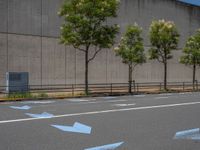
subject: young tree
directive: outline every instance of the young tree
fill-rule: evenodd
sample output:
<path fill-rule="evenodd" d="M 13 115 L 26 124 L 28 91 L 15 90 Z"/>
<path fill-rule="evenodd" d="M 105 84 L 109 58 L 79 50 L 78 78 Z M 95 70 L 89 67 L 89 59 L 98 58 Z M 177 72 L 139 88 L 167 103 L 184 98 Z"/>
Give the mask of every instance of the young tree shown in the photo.
<path fill-rule="evenodd" d="M 133 82 L 132 75 L 133 71 L 135 67 L 139 64 L 145 63 L 146 61 L 146 57 L 144 53 L 144 51 L 143 40 L 141 36 L 142 30 L 137 24 L 128 26 L 126 31 L 119 44 L 119 46 L 114 49 L 117 55 L 121 57 L 123 62 L 124 63 L 128 65 L 129 73 L 129 93 L 132 93 L 132 80 Z"/>
<path fill-rule="evenodd" d="M 64 22 L 61 28 L 61 43 L 67 45 L 72 45 L 74 48 L 79 50 L 84 53 L 85 57 L 85 93 L 89 95 L 88 86 L 88 68 L 89 64 L 97 55 L 102 49 L 107 48 L 111 48 L 114 43 L 114 40 L 119 29 L 119 25 L 107 25 L 106 22 L 108 18 L 112 18 L 117 16 L 117 11 L 119 4 L 119 0 L 65 0 L 65 2 L 59 11 L 59 15 L 64 18 Z"/>
<path fill-rule="evenodd" d="M 150 59 L 156 59 L 161 63 L 164 65 L 164 90 L 167 90 L 167 65 L 168 59 L 171 59 L 172 57 L 172 53 L 171 55 L 172 50 L 173 50 L 177 49 L 179 38 L 179 34 L 175 25 L 173 22 L 162 20 L 158 20 L 160 21 L 153 21 L 150 27 L 150 41 L 152 45 L 152 47 L 153 48 L 149 49 Z"/>
<path fill-rule="evenodd" d="M 185 46 L 183 50 L 183 54 L 184 54 L 180 59 L 180 63 L 191 66 L 193 66 L 193 80 L 192 78 L 193 84 L 193 91 L 195 88 L 196 72 L 197 65 L 198 66 L 200 66 L 200 30 L 198 30 L 196 34 L 190 37 L 187 41 Z"/>

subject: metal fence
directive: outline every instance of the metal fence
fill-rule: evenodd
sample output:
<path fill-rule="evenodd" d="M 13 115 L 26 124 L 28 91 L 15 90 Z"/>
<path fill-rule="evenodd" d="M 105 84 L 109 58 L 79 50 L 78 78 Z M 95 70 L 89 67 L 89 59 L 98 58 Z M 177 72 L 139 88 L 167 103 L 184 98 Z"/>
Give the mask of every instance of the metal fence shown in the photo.
<path fill-rule="evenodd" d="M 84 94 L 84 89 L 85 85 L 83 84 L 60 84 L 56 85 L 29 85 L 29 92 L 32 93 L 45 93 L 49 95 L 69 95 L 74 96 Z M 104 83 L 100 84 L 89 84 L 89 90 L 90 94 L 107 94 L 111 95 L 118 94 L 124 94 L 128 93 L 129 83 Z M 137 83 L 133 82 L 132 85 L 132 90 L 133 94 L 144 93 L 154 93 L 159 92 L 163 90 L 164 84 L 161 82 L 141 83 Z M 192 82 L 168 82 L 167 86 L 170 91 L 178 91 L 176 92 L 199 90 L 199 84 L 196 80 L 194 86 Z M 5 86 L 0 86 L 0 95 L 4 95 L 7 94 L 5 89 L 8 88 Z"/>

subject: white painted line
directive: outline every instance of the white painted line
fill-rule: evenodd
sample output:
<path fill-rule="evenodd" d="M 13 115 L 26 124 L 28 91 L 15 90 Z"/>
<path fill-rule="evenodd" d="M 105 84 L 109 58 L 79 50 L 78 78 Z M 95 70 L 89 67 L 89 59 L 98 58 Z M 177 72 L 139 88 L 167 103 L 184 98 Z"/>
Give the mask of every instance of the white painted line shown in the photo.
<path fill-rule="evenodd" d="M 120 102 L 131 101 L 129 100 L 113 100 L 105 101 L 95 100 L 97 101 L 92 101 L 80 102 L 63 104 L 61 103 L 62 104 L 57 103 L 59 104 L 49 105 L 45 105 L 35 106 L 33 106 L 38 108 L 43 107 L 44 108 L 45 107 L 49 107 L 50 106 L 55 107 L 55 106 L 59 107 L 61 105 L 69 105 L 67 106 L 71 105 L 75 106 L 73 105 L 80 105 L 95 104 L 99 104 L 103 103 L 101 104 L 106 103 L 115 103 Z"/>
<path fill-rule="evenodd" d="M 162 105 L 152 106 L 138 107 L 130 108 L 118 109 L 104 110 L 100 111 L 86 112 L 78 113 L 68 114 L 60 115 L 56 115 L 51 118 L 28 118 L 12 120 L 8 120 L 0 121 L 0 124 L 10 123 L 15 122 L 19 122 L 35 120 L 42 120 L 55 118 L 70 117 L 77 116 L 90 115 L 99 114 L 115 112 L 121 112 L 135 110 L 142 110 L 149 109 L 164 108 L 173 107 L 184 106 L 200 104 L 200 102 L 191 102 L 189 103 L 182 103 L 172 104 Z"/>
<path fill-rule="evenodd" d="M 87 102 L 91 100 L 81 99 L 68 99 L 68 101 L 73 102 Z"/>
<path fill-rule="evenodd" d="M 162 96 L 171 96 L 173 94 L 169 93 L 163 93 L 158 95 Z"/>
<path fill-rule="evenodd" d="M 179 95 L 183 95 L 187 93 L 179 93 Z"/>
<path fill-rule="evenodd" d="M 46 104 L 55 103 L 55 101 L 25 101 L 20 103 L 24 104 Z"/>
<path fill-rule="evenodd" d="M 79 103 L 76 104 L 93 104 L 106 103 L 110 103 L 121 102 L 130 101 L 128 100 L 111 100 L 107 101 L 99 101 L 91 102 Z"/>
<path fill-rule="evenodd" d="M 131 106 L 137 105 L 135 103 L 133 104 L 114 104 L 114 106 L 122 107 Z"/>
<path fill-rule="evenodd" d="M 169 97 L 155 97 L 155 99 L 167 99 Z"/>
<path fill-rule="evenodd" d="M 111 103 L 120 102 L 131 101 L 129 100 L 112 100 L 108 101 L 103 101 L 102 103 L 106 102 L 104 103 Z"/>
<path fill-rule="evenodd" d="M 104 99 L 109 99 L 107 100 L 111 99 L 114 99 L 118 97 L 107 96 L 109 97 L 98 97 Z"/>
<path fill-rule="evenodd" d="M 193 94 L 193 92 L 187 92 L 187 94 Z"/>
<path fill-rule="evenodd" d="M 136 95 L 133 97 L 145 97 L 147 95 Z"/>

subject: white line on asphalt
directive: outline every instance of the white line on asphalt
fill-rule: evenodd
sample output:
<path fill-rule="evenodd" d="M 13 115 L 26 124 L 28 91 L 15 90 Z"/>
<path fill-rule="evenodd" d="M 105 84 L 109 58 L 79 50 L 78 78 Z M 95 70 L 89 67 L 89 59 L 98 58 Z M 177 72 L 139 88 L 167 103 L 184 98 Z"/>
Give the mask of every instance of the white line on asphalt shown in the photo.
<path fill-rule="evenodd" d="M 137 104 L 134 103 L 132 104 L 114 104 L 114 106 L 123 107 L 129 106 L 133 106 Z"/>
<path fill-rule="evenodd" d="M 73 102 L 87 102 L 92 100 L 84 99 L 68 99 L 68 101 Z"/>
<path fill-rule="evenodd" d="M 162 96 L 171 96 L 173 94 L 169 93 L 165 93 L 161 94 L 158 95 Z"/>
<path fill-rule="evenodd" d="M 169 97 L 155 97 L 155 99 L 167 99 Z"/>
<path fill-rule="evenodd" d="M 179 95 L 183 95 L 187 93 L 179 93 Z"/>
<path fill-rule="evenodd" d="M 98 98 L 107 99 L 114 99 L 118 97 L 106 96 L 108 97 L 100 97 Z"/>
<path fill-rule="evenodd" d="M 16 122 L 21 122 L 35 120 L 40 120 L 56 118 L 68 117 L 77 116 L 88 115 L 99 114 L 115 112 L 119 112 L 135 110 L 143 110 L 147 109 L 162 108 L 174 107 L 181 106 L 193 105 L 200 104 L 200 102 L 191 102 L 189 103 L 183 103 L 171 104 L 163 105 L 151 106 L 139 107 L 119 109 L 104 110 L 100 111 L 86 112 L 78 113 L 68 114 L 60 115 L 56 115 L 51 118 L 28 118 L 12 120 L 8 120 L 0 121 L 0 125 L 1 124 Z"/>
<path fill-rule="evenodd" d="M 107 101 L 101 101 L 89 102 L 81 103 L 83 102 L 79 103 L 75 103 L 78 104 L 92 104 L 105 103 L 110 103 L 121 102 L 130 101 L 128 100 L 111 100 Z"/>
<path fill-rule="evenodd" d="M 145 97 L 147 95 L 136 95 L 133 97 Z"/>
<path fill-rule="evenodd" d="M 66 105 L 69 105 L 67 106 L 72 105 L 74 106 L 75 105 L 79 105 L 94 104 L 109 103 L 121 102 L 129 101 L 131 100 L 113 100 L 105 101 L 101 101 L 95 100 L 97 101 L 88 101 L 90 102 L 86 101 L 85 102 L 81 101 L 83 102 L 70 103 L 66 103 Z M 62 102 L 61 104 L 59 103 L 57 104 L 51 105 L 47 105 L 33 106 L 38 108 L 41 107 L 46 107 L 53 106 L 54 107 L 55 106 L 64 105 Z"/>
<path fill-rule="evenodd" d="M 187 92 L 187 94 L 193 94 L 193 92 Z"/>

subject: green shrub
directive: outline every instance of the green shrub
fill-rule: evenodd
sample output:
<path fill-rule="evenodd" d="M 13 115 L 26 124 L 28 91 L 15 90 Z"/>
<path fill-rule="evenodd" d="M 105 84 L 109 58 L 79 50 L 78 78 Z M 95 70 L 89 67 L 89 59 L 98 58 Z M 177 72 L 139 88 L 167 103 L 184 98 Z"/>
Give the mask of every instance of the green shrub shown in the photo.
<path fill-rule="evenodd" d="M 12 93 L 8 94 L 7 98 L 33 98 L 33 95 L 29 92 L 24 92 L 26 93 L 22 92 L 24 93 L 18 92 L 16 93 Z"/>
<path fill-rule="evenodd" d="M 45 93 L 40 93 L 36 96 L 39 98 L 48 98 L 48 95 Z"/>

